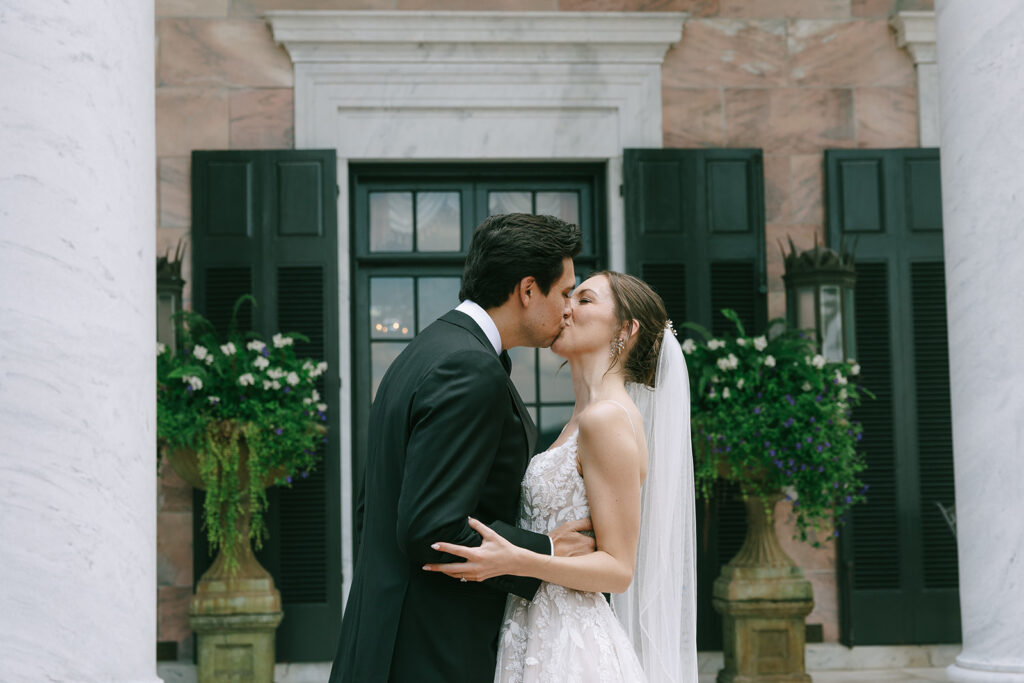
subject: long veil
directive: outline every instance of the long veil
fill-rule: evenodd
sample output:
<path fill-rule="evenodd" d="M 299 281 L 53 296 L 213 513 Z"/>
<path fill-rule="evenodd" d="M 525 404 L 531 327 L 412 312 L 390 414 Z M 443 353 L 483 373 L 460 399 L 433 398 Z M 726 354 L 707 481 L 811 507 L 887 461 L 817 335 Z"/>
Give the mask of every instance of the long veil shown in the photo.
<path fill-rule="evenodd" d="M 629 393 L 643 416 L 649 456 L 648 472 L 642 491 L 641 531 L 634 579 L 626 593 L 612 595 L 614 611 L 630 637 L 649 681 L 659 683 L 694 683 L 698 680 L 696 646 L 696 580 L 694 482 L 690 425 L 690 393 L 686 365 L 681 348 L 670 327 L 665 327 L 653 389 L 637 384 L 626 385 Z"/>

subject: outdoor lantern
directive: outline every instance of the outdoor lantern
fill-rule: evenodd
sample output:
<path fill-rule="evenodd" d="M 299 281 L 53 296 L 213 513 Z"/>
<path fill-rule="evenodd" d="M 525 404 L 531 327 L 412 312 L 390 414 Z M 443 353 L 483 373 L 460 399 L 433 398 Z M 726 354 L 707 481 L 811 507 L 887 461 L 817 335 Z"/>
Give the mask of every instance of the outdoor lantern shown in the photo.
<path fill-rule="evenodd" d="M 852 250 L 839 253 L 819 245 L 816 239 L 814 248 L 798 254 L 790 239 L 790 254 L 783 253 L 785 268 L 786 309 L 788 322 L 793 327 L 815 331 L 820 352 L 828 362 L 844 361 L 856 358 L 854 292 L 856 279 Z"/>
<path fill-rule="evenodd" d="M 181 276 L 182 260 L 184 249 L 183 241 L 179 241 L 172 260 L 169 251 L 167 256 L 157 257 L 157 308 L 156 312 L 157 322 L 157 341 L 166 345 L 172 352 L 176 352 L 178 339 L 177 328 L 174 317 L 182 308 L 182 293 L 184 281 Z"/>

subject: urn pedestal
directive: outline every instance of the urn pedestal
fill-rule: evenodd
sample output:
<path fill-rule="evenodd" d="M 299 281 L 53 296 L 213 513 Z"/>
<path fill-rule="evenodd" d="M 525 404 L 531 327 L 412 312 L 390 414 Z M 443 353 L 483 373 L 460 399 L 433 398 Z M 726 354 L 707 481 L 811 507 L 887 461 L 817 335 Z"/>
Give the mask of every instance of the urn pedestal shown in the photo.
<path fill-rule="evenodd" d="M 717 683 L 768 683 L 811 682 L 811 677 L 806 673 L 804 656 L 806 615 L 813 609 L 813 586 L 782 549 L 774 532 L 773 510 L 781 495 L 766 499 L 750 496 L 746 502 L 748 526 L 744 546 L 723 570 L 713 587 L 713 606 L 723 617 L 724 643 L 724 667 L 718 674 Z"/>
<path fill-rule="evenodd" d="M 214 562 L 198 582 L 189 609 L 189 624 L 197 635 L 198 651 L 198 683 L 223 683 L 243 681 L 247 683 L 273 683 L 274 675 L 276 630 L 283 617 L 281 598 L 271 576 L 255 558 L 249 538 L 251 510 L 243 508 L 235 523 L 238 532 L 232 555 L 238 563 L 233 572 L 229 569 L 224 547 L 220 548 Z M 183 450 L 166 452 L 170 463 L 182 478 L 196 488 L 203 489 L 195 452 Z M 248 485 L 248 448 L 240 442 L 239 477 L 243 488 Z"/>

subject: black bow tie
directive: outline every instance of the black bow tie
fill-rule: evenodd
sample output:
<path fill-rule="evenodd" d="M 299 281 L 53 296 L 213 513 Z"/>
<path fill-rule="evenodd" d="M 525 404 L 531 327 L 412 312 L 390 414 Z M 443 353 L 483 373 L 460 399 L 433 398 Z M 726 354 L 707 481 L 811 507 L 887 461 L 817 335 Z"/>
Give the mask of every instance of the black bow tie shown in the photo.
<path fill-rule="evenodd" d="M 510 375 L 512 366 L 511 359 L 507 351 L 503 351 L 499 355 L 499 359 L 507 374 Z"/>

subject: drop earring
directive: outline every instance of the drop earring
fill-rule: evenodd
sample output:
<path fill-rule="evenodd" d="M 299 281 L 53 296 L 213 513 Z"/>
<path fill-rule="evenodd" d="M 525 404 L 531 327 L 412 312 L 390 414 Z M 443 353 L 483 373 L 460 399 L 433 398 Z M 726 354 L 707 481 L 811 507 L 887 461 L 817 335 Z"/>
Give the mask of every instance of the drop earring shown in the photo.
<path fill-rule="evenodd" d="M 611 341 L 610 346 L 610 357 L 615 358 L 619 356 L 622 351 L 624 347 L 625 341 L 621 337 L 617 337 Z"/>

